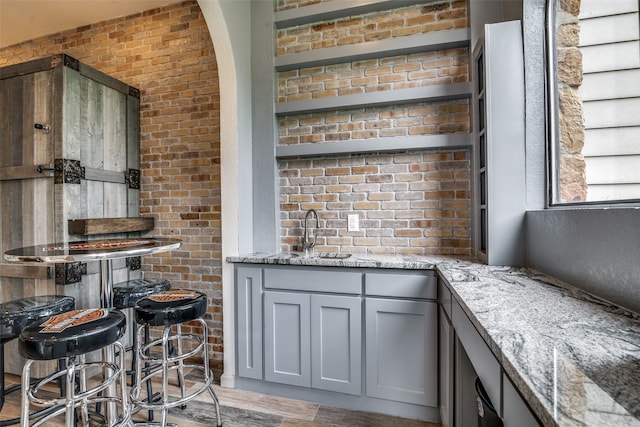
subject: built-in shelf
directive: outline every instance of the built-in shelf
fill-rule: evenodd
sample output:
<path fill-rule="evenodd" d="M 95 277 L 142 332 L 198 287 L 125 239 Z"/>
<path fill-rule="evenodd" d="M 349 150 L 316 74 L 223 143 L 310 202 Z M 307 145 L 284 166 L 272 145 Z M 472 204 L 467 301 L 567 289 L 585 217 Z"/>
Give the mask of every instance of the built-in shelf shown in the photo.
<path fill-rule="evenodd" d="M 356 44 L 317 49 L 309 51 L 282 55 L 275 57 L 275 66 L 277 71 L 283 71 L 329 65 L 361 60 L 387 57 L 463 47 L 468 47 L 470 43 L 468 28 L 438 31 L 411 36 L 399 37 Z"/>
<path fill-rule="evenodd" d="M 351 0 L 349 1 L 337 1 L 325 2 L 303 7 L 289 9 L 276 12 L 274 18 L 276 29 L 284 28 L 337 19 L 384 10 L 393 9 L 417 4 L 434 2 L 438 0 Z"/>
<path fill-rule="evenodd" d="M 68 220 L 69 234 L 82 235 L 111 234 L 112 233 L 139 232 L 151 231 L 154 227 L 154 218 L 150 217 L 132 217 L 128 218 L 106 218 L 84 219 Z"/>
<path fill-rule="evenodd" d="M 325 143 L 310 143 L 276 146 L 276 158 L 282 158 L 316 156 L 370 152 L 400 151 L 409 150 L 449 148 L 470 148 L 472 141 L 472 135 L 468 133 L 454 134 L 426 135 L 404 137 L 377 138 Z"/>
<path fill-rule="evenodd" d="M 442 101 L 461 99 L 467 99 L 471 97 L 471 87 L 469 82 L 427 86 L 422 87 L 387 91 L 382 91 L 359 94 L 330 97 L 307 100 L 276 103 L 276 115 L 301 114 L 328 111 L 335 111 L 368 107 L 376 107 L 392 105 Z"/>

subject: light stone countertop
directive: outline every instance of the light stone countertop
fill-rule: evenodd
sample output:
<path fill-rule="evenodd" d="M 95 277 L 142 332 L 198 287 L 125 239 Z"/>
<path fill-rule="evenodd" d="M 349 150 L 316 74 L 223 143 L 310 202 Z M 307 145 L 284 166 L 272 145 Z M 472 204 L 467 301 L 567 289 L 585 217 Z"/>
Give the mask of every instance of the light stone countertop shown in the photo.
<path fill-rule="evenodd" d="M 488 266 L 472 260 L 441 256 L 399 256 L 357 255 L 344 259 L 327 259 L 296 253 L 274 253 L 270 254 L 255 254 L 227 258 L 228 262 L 281 265 L 366 268 L 419 269 L 436 269 L 447 283 L 452 293 L 516 386 L 545 426 L 640 426 L 640 315 L 626 311 L 552 278 L 527 268 Z"/>

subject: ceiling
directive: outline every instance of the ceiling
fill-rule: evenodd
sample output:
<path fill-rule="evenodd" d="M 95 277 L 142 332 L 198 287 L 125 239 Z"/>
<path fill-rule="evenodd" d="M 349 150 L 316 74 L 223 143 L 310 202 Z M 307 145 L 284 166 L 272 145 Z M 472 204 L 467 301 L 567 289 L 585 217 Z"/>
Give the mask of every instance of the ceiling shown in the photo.
<path fill-rule="evenodd" d="M 52 34 L 86 25 L 129 15 L 179 2 L 181 0 L 0 0 L 0 48 L 15 44 L 42 36 Z"/>

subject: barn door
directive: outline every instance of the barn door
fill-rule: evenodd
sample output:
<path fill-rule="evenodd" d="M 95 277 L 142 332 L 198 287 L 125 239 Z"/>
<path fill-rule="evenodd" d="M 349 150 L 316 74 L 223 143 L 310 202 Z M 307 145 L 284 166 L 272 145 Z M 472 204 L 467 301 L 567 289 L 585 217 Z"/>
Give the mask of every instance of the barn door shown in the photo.
<path fill-rule="evenodd" d="M 55 78 L 60 75 L 57 68 L 0 80 L 0 169 L 0 227 L 1 231 L 0 248 L 1 253 L 13 248 L 47 243 L 54 239 L 54 225 L 53 216 L 55 205 L 53 172 L 54 154 L 54 139 L 57 134 L 57 127 L 54 122 Z M 3 258 L 0 264 L 0 299 L 5 300 L 56 291 L 54 283 L 47 279 L 51 267 L 34 265 L 23 268 L 17 265 L 6 263 Z"/>
<path fill-rule="evenodd" d="M 53 171 L 54 155 L 54 140 L 58 130 L 55 122 L 55 79 L 61 76 L 58 69 L 44 71 L 0 79 L 0 256 L 0 302 L 37 295 L 56 293 L 53 267 L 34 263 L 25 265 L 5 262 L 3 255 L 8 249 L 47 243 L 54 239 L 54 220 L 55 204 Z M 22 365 L 17 349 L 17 339 L 5 345 L 5 367 L 8 372 L 19 373 Z"/>

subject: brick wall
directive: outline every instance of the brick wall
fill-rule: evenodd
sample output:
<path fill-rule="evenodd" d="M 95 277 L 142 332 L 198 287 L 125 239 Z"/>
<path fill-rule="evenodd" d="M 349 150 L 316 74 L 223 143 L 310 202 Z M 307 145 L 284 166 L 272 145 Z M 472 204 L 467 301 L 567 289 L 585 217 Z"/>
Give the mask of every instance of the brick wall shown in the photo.
<path fill-rule="evenodd" d="M 320 229 L 317 234 L 316 250 L 329 252 L 403 254 L 425 255 L 434 254 L 469 255 L 470 223 L 469 152 L 465 150 L 440 151 L 428 150 L 424 151 L 342 156 L 328 156 L 320 158 L 284 160 L 279 163 L 280 174 L 282 242 L 283 250 L 296 250 L 301 243 L 306 209 L 315 209 L 320 219 Z M 347 232 L 347 218 L 348 214 L 358 214 L 360 221 L 360 232 Z"/>
<path fill-rule="evenodd" d="M 428 151 L 286 160 L 279 161 L 281 204 L 281 241 L 283 250 L 295 249 L 302 243 L 304 211 L 313 208 L 319 212 L 323 228 L 317 243 L 319 251 L 362 253 L 435 254 L 455 254 L 466 255 L 470 253 L 470 162 L 466 151 L 440 150 Z M 469 81 L 468 48 L 458 48 L 366 60 L 282 72 L 277 74 L 277 96 L 279 103 L 374 92 L 389 91 Z M 355 145 L 362 140 L 439 134 L 466 133 L 471 130 L 468 100 L 457 100 L 364 108 L 278 117 L 278 144 L 283 145 L 353 141 Z M 466 1 L 433 1 L 415 5 L 279 30 L 277 34 L 277 51 L 279 55 L 406 36 L 468 26 Z M 277 5 L 280 10 L 320 3 L 312 0 L 280 0 Z M 361 232 L 346 232 L 347 215 L 357 213 L 361 220 Z"/>
<path fill-rule="evenodd" d="M 447 0 L 437 0 L 381 12 L 375 12 L 322 23 L 316 23 L 278 30 L 277 35 L 277 55 L 289 53 L 308 51 L 315 49 L 354 44 L 418 34 L 433 31 L 468 27 L 466 0 L 451 1 Z M 289 9 L 295 1 L 287 1 Z M 302 0 L 298 3 L 308 4 L 308 0 Z"/>
<path fill-rule="evenodd" d="M 154 217 L 157 223 L 153 235 L 177 237 L 185 242 L 181 250 L 144 258 L 145 277 L 170 279 L 174 286 L 200 290 L 209 296 L 209 312 L 206 317 L 210 328 L 209 343 L 214 365 L 222 365 L 222 313 L 219 146 L 219 86 L 216 60 L 210 35 L 196 1 L 187 1 L 144 13 L 91 25 L 40 38 L 0 50 L 0 66 L 19 63 L 57 53 L 66 53 L 89 65 L 141 90 L 141 214 Z"/>
<path fill-rule="evenodd" d="M 284 116 L 279 119 L 279 145 L 285 145 L 371 139 L 382 137 L 397 137 L 421 135 L 469 132 L 469 106 L 467 100 L 458 100 L 445 102 L 423 103 L 370 108 L 313 114 Z"/>

